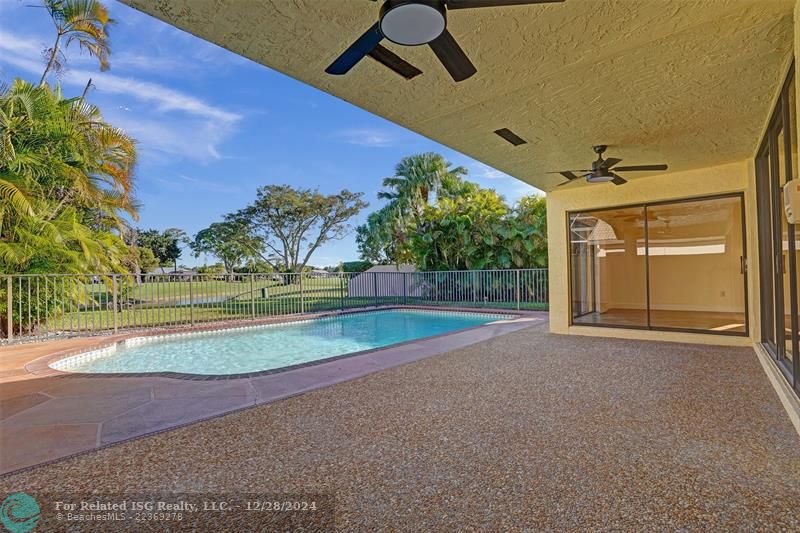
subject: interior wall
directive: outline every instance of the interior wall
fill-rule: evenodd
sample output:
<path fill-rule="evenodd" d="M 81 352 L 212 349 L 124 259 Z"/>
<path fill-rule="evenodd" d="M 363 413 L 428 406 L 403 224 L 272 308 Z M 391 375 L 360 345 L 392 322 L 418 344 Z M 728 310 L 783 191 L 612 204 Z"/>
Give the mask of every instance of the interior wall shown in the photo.
<path fill-rule="evenodd" d="M 742 280 L 740 259 L 743 254 L 741 214 L 737 209 L 731 216 L 730 223 L 721 231 L 717 228 L 698 228 L 707 235 L 717 234 L 725 239 L 720 242 L 725 245 L 724 253 L 672 256 L 651 256 L 649 260 L 650 270 L 650 301 L 652 310 L 674 310 L 720 312 L 739 312 L 744 310 L 745 302 L 744 286 Z M 651 230 L 650 240 L 651 248 L 659 244 L 653 242 L 656 238 Z"/>
<path fill-rule="evenodd" d="M 598 260 L 596 271 L 600 273 L 597 285 L 597 289 L 600 296 L 599 300 L 604 304 L 597 309 L 602 313 L 610 309 L 625 309 L 646 310 L 646 273 L 644 257 L 637 254 L 637 249 L 641 242 L 642 237 L 635 227 L 617 226 L 615 230 L 620 240 L 624 241 L 624 253 L 609 253 L 603 258 Z"/>
<path fill-rule="evenodd" d="M 755 215 L 754 162 L 749 159 L 723 165 L 633 179 L 621 186 L 606 184 L 565 186 L 548 194 L 548 224 L 550 291 L 550 327 L 552 332 L 561 333 L 638 338 L 734 345 L 750 344 L 750 340 L 745 337 L 734 337 L 689 333 L 613 329 L 584 326 L 570 326 L 569 247 L 567 240 L 568 212 L 659 201 L 737 192 L 744 192 L 748 261 L 747 284 L 751 337 L 757 328 L 758 300 L 754 290 L 757 285 L 757 227 Z"/>

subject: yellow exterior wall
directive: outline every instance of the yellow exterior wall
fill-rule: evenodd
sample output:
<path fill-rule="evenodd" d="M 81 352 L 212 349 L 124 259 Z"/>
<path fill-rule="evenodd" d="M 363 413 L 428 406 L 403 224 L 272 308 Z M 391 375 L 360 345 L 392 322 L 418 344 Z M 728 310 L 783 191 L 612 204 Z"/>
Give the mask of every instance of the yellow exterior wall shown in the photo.
<path fill-rule="evenodd" d="M 548 194 L 548 229 L 550 285 L 550 328 L 553 333 L 575 334 L 731 345 L 748 345 L 759 336 L 757 283 L 758 279 L 757 228 L 754 165 L 753 159 L 712 167 L 635 179 L 622 186 L 607 184 L 586 185 L 567 187 Z M 569 249 L 567 238 L 567 212 L 650 202 L 719 194 L 743 191 L 745 197 L 746 241 L 748 261 L 747 288 L 750 338 L 715 335 L 581 326 L 570 326 Z"/>
<path fill-rule="evenodd" d="M 758 235 L 754 151 L 750 157 L 736 162 L 634 179 L 622 186 L 607 184 L 567 186 L 548 192 L 548 222 L 550 293 L 550 328 L 553 333 L 730 345 L 750 345 L 761 340 Z M 747 284 L 747 304 L 749 337 L 726 336 L 705 334 L 570 325 L 569 248 L 567 240 L 567 211 L 587 210 L 729 193 L 743 192 L 745 202 L 746 245 L 748 259 Z M 770 109 L 763 117 L 763 126 L 757 137 L 752 138 L 750 145 L 756 149 L 766 130 L 773 109 L 792 59 L 787 55 L 779 79 L 774 80 L 775 88 Z M 800 0 L 796 0 L 794 7 L 793 53 L 795 58 L 800 57 Z M 750 108 L 746 101 L 742 101 L 743 112 Z M 797 116 L 800 116 L 800 98 L 797 98 Z M 725 138 L 725 131 L 717 131 L 715 135 Z M 609 150 L 609 155 L 616 155 L 613 146 Z M 800 138 L 800 121 L 796 135 Z M 625 157 L 626 162 L 633 164 L 630 157 Z"/>

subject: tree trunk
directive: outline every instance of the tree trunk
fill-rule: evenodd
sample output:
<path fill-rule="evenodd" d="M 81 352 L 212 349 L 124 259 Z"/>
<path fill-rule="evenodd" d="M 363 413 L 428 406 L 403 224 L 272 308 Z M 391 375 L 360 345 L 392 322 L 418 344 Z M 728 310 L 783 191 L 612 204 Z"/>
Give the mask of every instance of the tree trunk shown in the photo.
<path fill-rule="evenodd" d="M 61 33 L 59 32 L 53 47 L 45 69 L 40 80 L 39 85 L 40 87 L 44 85 L 47 75 L 53 66 L 57 55 L 60 41 L 61 37 Z"/>
<path fill-rule="evenodd" d="M 84 101 L 89 89 L 92 85 L 92 78 L 89 78 L 87 85 L 86 85 L 82 94 L 80 98 L 80 102 L 82 105 Z"/>

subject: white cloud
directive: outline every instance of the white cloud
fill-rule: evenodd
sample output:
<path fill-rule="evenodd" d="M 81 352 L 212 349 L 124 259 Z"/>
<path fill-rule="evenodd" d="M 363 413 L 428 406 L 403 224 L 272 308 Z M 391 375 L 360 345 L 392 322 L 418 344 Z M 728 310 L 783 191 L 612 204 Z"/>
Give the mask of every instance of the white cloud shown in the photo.
<path fill-rule="evenodd" d="M 125 130 L 140 142 L 140 150 L 145 154 L 164 154 L 204 161 L 220 159 L 218 146 L 232 134 L 242 115 L 211 104 L 195 96 L 168 87 L 158 83 L 91 70 L 69 69 L 61 74 L 61 83 L 81 88 L 91 79 L 98 95 L 120 95 L 146 104 L 146 108 L 136 113 L 127 112 L 134 106 L 128 101 L 119 102 L 115 108 L 105 108 L 106 119 Z M 0 29 L 0 63 L 5 63 L 35 75 L 37 79 L 45 66 L 41 55 L 42 45 L 33 39 L 19 36 Z M 124 61 L 147 63 L 145 56 L 123 56 Z"/>
<path fill-rule="evenodd" d="M 28 58 L 42 58 L 42 53 L 49 45 L 42 41 L 37 41 L 31 38 L 14 35 L 0 29 L 0 49 L 24 56 Z M 42 70 L 44 65 L 43 63 Z"/>
<path fill-rule="evenodd" d="M 368 147 L 387 147 L 396 145 L 400 140 L 398 136 L 388 131 L 370 128 L 353 128 L 339 131 L 336 136 L 351 144 Z"/>
<path fill-rule="evenodd" d="M 149 177 L 145 179 L 156 182 L 161 186 L 170 190 L 177 191 L 184 191 L 188 188 L 226 194 L 229 193 L 236 193 L 241 192 L 241 188 L 214 181 L 195 178 L 181 174 L 177 174 L 176 176 L 168 178 L 158 177 Z"/>
<path fill-rule="evenodd" d="M 105 113 L 107 120 L 123 129 L 134 138 L 140 141 L 140 151 L 142 156 L 154 159 L 158 162 L 174 161 L 179 158 L 185 158 L 201 162 L 206 162 L 221 159 L 217 146 L 226 140 L 232 133 L 233 129 L 232 125 L 197 118 L 178 121 L 164 120 L 158 117 L 147 117 L 137 113 L 112 111 Z"/>
<path fill-rule="evenodd" d="M 229 122 L 234 122 L 240 119 L 241 115 L 213 106 L 196 97 L 164 86 L 160 84 L 112 74 L 78 69 L 68 69 L 63 74 L 61 82 L 82 87 L 91 78 L 98 91 L 126 95 L 145 102 L 154 104 L 160 112 L 179 111 L 198 116 Z M 41 48 L 34 40 L 19 36 L 0 30 L 0 51 L 5 52 L 0 60 L 32 73 L 41 73 L 44 67 L 41 60 Z"/>
<path fill-rule="evenodd" d="M 483 163 L 475 162 L 469 169 L 471 175 L 482 178 L 489 179 L 515 179 L 508 175 Z"/>
<path fill-rule="evenodd" d="M 193 65 L 187 65 L 186 62 L 176 57 L 170 57 L 135 54 L 127 52 L 123 52 L 118 54 L 114 54 L 112 60 L 112 67 L 115 69 L 133 69 L 146 72 L 169 73 L 184 72 Z"/>

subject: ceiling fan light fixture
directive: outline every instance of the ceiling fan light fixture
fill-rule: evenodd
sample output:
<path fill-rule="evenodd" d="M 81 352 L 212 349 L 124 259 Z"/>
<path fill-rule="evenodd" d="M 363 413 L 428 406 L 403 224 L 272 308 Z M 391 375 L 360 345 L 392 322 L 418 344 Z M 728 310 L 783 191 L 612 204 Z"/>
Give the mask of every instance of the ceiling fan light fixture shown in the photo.
<path fill-rule="evenodd" d="M 613 181 L 616 177 L 610 173 L 601 171 L 596 171 L 598 172 L 593 172 L 586 175 L 586 181 L 590 183 L 603 183 Z"/>
<path fill-rule="evenodd" d="M 409 46 L 424 45 L 434 40 L 442 34 L 446 27 L 446 16 L 445 11 L 440 1 L 400 0 L 387 0 L 381 8 L 380 23 L 380 31 L 388 39 L 397 44 Z"/>

